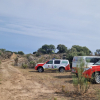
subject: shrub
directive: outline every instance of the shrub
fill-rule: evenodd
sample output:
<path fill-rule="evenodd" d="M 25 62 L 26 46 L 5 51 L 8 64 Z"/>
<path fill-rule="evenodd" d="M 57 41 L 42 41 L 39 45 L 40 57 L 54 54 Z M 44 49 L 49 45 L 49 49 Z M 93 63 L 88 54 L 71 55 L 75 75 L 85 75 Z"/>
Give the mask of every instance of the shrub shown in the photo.
<path fill-rule="evenodd" d="M 3 53 L 4 52 L 7 50 L 3 49 L 0 49 Z"/>
<path fill-rule="evenodd" d="M 22 68 L 26 69 L 28 67 L 27 64 L 22 64 Z"/>
<path fill-rule="evenodd" d="M 84 78 L 82 74 L 83 74 L 84 69 L 84 65 L 85 65 L 83 61 L 81 59 L 81 62 L 78 66 L 77 64 L 77 68 L 78 76 L 73 75 L 73 82 L 75 89 L 76 93 L 83 94 L 87 92 L 90 86 L 90 82 L 88 82 L 88 81 L 85 77 Z"/>
<path fill-rule="evenodd" d="M 42 57 L 36 62 L 39 63 L 43 62 L 43 57 Z"/>
<path fill-rule="evenodd" d="M 33 54 L 36 54 L 38 52 L 33 52 Z"/>
<path fill-rule="evenodd" d="M 30 67 L 33 68 L 35 67 L 36 63 L 34 61 L 30 61 Z"/>
<path fill-rule="evenodd" d="M 18 54 L 18 52 L 14 52 L 12 53 Z"/>
<path fill-rule="evenodd" d="M 40 55 L 40 53 L 36 53 L 36 57 L 39 57 Z"/>
<path fill-rule="evenodd" d="M 18 64 L 18 58 L 17 57 L 14 59 L 15 63 L 14 65 L 17 66 Z"/>

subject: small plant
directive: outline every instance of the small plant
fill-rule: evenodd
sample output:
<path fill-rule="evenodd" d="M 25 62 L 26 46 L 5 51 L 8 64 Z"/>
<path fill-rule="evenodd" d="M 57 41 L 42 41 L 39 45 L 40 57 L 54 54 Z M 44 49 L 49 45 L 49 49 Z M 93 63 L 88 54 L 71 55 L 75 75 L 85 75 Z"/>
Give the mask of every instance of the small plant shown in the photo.
<path fill-rule="evenodd" d="M 62 88 L 62 92 L 65 92 L 65 86 L 63 84 Z"/>
<path fill-rule="evenodd" d="M 73 82 L 75 89 L 76 93 L 83 94 L 87 92 L 90 86 L 90 82 L 88 82 L 88 80 L 83 76 L 84 66 L 85 65 L 83 61 L 81 60 L 80 64 L 78 65 L 77 66 L 77 70 L 78 76 L 73 75 Z"/>
<path fill-rule="evenodd" d="M 58 99 L 54 97 L 54 100 L 56 100 Z"/>
<path fill-rule="evenodd" d="M 36 62 L 41 63 L 43 61 L 43 57 L 41 58 Z"/>
<path fill-rule="evenodd" d="M 40 53 L 36 53 L 36 57 L 39 57 L 40 55 Z"/>
<path fill-rule="evenodd" d="M 17 66 L 18 64 L 18 58 L 17 57 L 14 59 L 15 63 L 14 65 Z"/>
<path fill-rule="evenodd" d="M 97 89 L 97 99 L 100 100 L 100 89 Z"/>
<path fill-rule="evenodd" d="M 30 61 L 30 64 L 31 68 L 34 68 L 36 64 L 34 61 Z"/>
<path fill-rule="evenodd" d="M 26 69 L 28 67 L 27 64 L 22 64 L 22 68 Z"/>

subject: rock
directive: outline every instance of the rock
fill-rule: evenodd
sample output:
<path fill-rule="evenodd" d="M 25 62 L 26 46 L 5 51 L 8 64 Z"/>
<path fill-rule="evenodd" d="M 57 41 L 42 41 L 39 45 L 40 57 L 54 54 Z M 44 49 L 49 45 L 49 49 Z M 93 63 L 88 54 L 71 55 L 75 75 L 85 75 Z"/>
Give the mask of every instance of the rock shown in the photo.
<path fill-rule="evenodd" d="M 29 55 L 28 60 L 29 62 L 34 60 L 34 57 L 31 55 Z"/>

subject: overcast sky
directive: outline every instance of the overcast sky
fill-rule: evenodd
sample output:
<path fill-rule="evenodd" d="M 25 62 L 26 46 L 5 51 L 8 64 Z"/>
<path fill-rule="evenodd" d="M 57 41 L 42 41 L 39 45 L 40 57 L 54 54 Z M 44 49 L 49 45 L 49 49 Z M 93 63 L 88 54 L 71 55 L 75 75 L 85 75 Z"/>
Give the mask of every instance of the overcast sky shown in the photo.
<path fill-rule="evenodd" d="M 100 38 L 100 0 L 0 0 L 0 48 L 3 48 L 7 50 L 16 51 L 22 51 L 25 53 L 33 53 L 33 52 L 38 50 L 42 45 L 46 44 L 50 45 L 51 44 L 55 45 L 57 47 L 58 44 L 62 44 L 69 48 L 70 48 L 74 45 L 85 46 L 89 48 L 93 53 L 97 50 L 95 49 L 100 49 L 100 44 L 99 46 Z"/>

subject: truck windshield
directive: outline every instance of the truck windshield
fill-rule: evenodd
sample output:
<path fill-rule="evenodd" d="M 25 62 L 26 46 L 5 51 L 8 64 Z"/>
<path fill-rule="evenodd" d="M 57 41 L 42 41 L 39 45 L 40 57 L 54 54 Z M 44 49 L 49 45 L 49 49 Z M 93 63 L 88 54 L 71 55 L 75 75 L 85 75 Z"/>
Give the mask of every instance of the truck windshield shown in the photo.
<path fill-rule="evenodd" d="M 94 58 L 88 57 L 86 57 L 86 62 L 93 63 L 94 63 Z"/>
<path fill-rule="evenodd" d="M 98 62 L 94 63 L 94 65 L 100 65 L 100 59 Z"/>
<path fill-rule="evenodd" d="M 96 63 L 97 62 L 100 60 L 100 58 L 95 58 L 87 57 L 86 60 L 86 62 L 92 63 Z"/>

